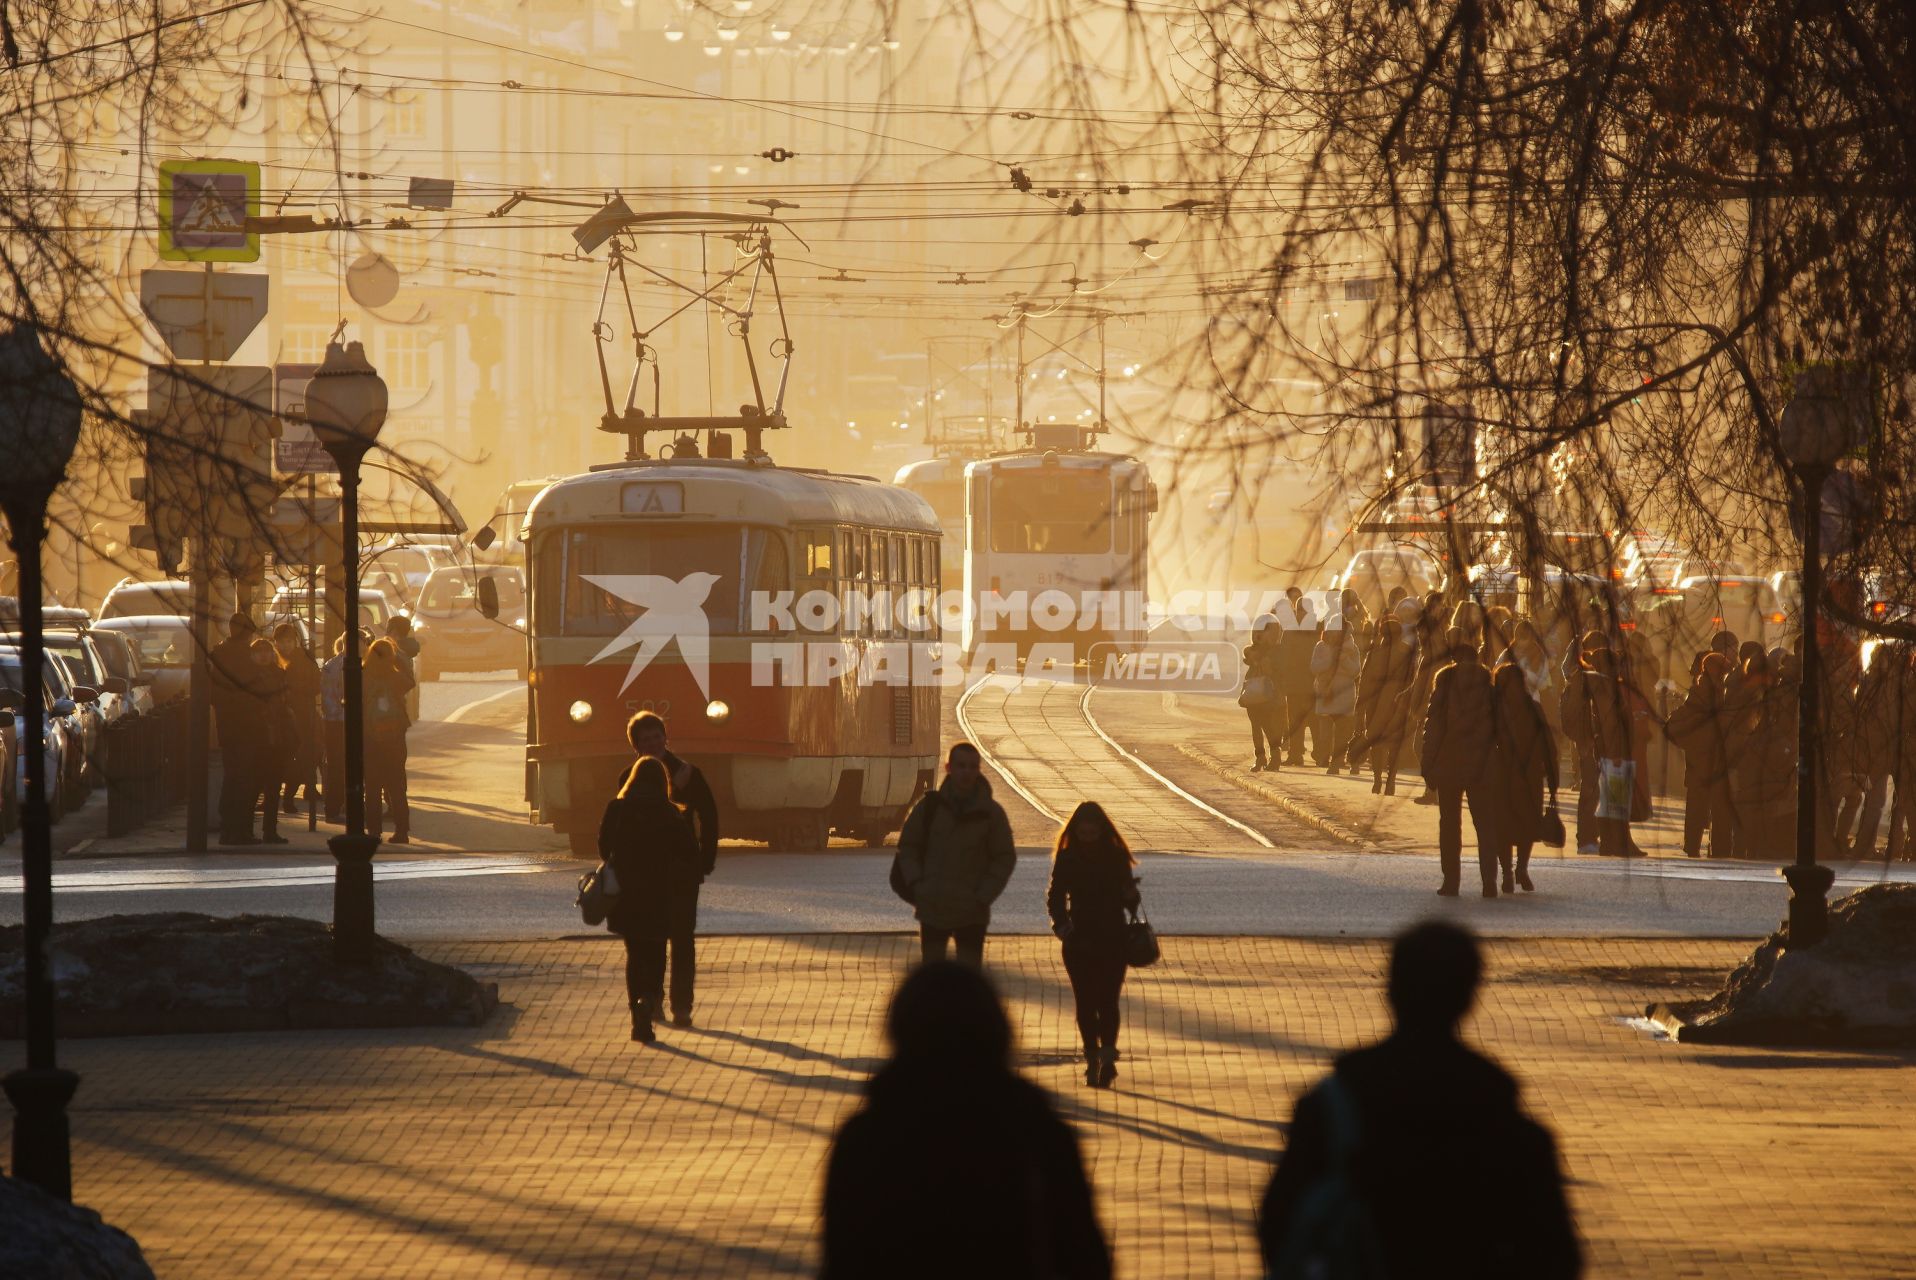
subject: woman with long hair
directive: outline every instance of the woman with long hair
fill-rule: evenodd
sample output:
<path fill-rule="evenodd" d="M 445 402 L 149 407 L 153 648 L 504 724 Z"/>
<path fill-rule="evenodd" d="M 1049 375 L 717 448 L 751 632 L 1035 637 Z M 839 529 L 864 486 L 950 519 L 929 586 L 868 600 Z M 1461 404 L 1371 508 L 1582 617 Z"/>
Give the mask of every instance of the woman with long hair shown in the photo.
<path fill-rule="evenodd" d="M 647 1043 L 657 1040 L 653 1024 L 659 1016 L 666 959 L 666 944 L 676 905 L 696 891 L 703 872 L 701 847 L 683 808 L 671 800 L 668 774 L 662 760 L 649 756 L 640 758 L 617 795 L 607 805 L 599 832 L 600 857 L 612 866 L 619 888 L 608 918 L 608 929 L 622 936 L 626 950 L 626 985 L 632 1022 L 631 1040 Z"/>
<path fill-rule="evenodd" d="M 1108 1088 L 1117 1075 L 1120 996 L 1125 974 L 1126 913 L 1140 904 L 1133 854 L 1103 809 L 1095 802 L 1080 803 L 1057 836 L 1046 902 L 1053 930 L 1063 943 L 1063 961 L 1071 983 L 1086 1060 L 1086 1084 Z"/>

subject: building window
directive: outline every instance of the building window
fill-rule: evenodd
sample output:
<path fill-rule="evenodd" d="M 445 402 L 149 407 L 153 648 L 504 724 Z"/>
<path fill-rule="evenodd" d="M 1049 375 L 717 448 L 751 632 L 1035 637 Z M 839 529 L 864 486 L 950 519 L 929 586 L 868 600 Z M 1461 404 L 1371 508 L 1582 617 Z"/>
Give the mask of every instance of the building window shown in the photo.
<path fill-rule="evenodd" d="M 379 366 L 379 373 L 394 391 L 415 397 L 428 391 L 433 384 L 431 363 L 437 336 L 422 326 L 388 329 L 384 334 Z"/>
<path fill-rule="evenodd" d="M 326 347 L 330 339 L 331 331 L 323 326 L 289 326 L 283 330 L 279 350 L 276 359 L 277 363 L 318 365 L 323 362 Z"/>

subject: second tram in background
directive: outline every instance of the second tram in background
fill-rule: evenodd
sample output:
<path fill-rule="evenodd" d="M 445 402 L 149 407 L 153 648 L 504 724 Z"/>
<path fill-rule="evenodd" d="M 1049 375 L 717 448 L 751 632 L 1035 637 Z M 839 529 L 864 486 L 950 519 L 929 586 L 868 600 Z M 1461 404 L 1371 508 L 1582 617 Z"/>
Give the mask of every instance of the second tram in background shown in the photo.
<path fill-rule="evenodd" d="M 974 415 L 936 418 L 927 429 L 926 440 L 933 456 L 899 467 L 893 483 L 923 497 L 939 518 L 943 548 L 942 563 L 951 580 L 940 585 L 957 589 L 965 545 L 966 507 L 965 470 L 969 462 L 998 453 L 1006 420 Z"/>
<path fill-rule="evenodd" d="M 1097 643 L 1137 644 L 1145 640 L 1149 574 L 1149 516 L 1157 510 L 1157 492 L 1143 460 L 1092 448 L 1093 430 L 1073 425 L 1039 424 L 1026 429 L 1032 443 L 1025 449 L 972 462 L 965 469 L 967 508 L 964 565 L 965 612 L 963 646 L 968 655 L 984 644 L 1014 643 L 1023 654 L 1035 644 L 1068 644 L 1080 659 Z M 1059 591 L 1070 600 L 1069 626 L 1045 626 L 1058 617 L 1040 598 Z M 1006 608 L 1021 595 L 1026 606 L 1022 620 Z"/>

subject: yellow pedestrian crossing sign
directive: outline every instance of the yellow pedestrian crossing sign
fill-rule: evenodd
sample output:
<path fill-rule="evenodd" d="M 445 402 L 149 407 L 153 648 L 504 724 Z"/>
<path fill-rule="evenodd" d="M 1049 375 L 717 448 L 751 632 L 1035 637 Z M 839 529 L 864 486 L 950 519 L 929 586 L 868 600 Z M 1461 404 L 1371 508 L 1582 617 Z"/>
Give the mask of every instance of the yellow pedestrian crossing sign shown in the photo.
<path fill-rule="evenodd" d="M 224 160 L 172 160 L 159 165 L 159 257 L 167 261 L 254 262 L 260 257 L 260 236 L 248 223 L 258 217 L 260 208 L 260 165 L 256 162 Z"/>

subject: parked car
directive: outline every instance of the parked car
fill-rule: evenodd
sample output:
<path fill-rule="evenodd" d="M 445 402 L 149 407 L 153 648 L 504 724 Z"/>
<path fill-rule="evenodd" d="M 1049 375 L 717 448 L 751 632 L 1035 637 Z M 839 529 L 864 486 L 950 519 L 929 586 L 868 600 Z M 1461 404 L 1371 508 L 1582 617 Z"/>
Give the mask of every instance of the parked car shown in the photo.
<path fill-rule="evenodd" d="M 528 675 L 528 657 L 524 618 L 526 599 L 523 574 L 516 566 L 479 566 L 474 570 L 452 567 L 436 569 L 421 589 L 412 622 L 422 650 L 415 664 L 419 681 L 435 680 L 447 672 L 515 670 L 521 680 Z M 493 579 L 498 594 L 499 618 L 484 617 L 477 608 L 477 583 L 483 578 Z"/>
<path fill-rule="evenodd" d="M 1333 591 L 1353 590 L 1373 618 L 1381 613 L 1392 586 L 1402 586 L 1412 595 L 1420 596 L 1443 585 L 1446 574 L 1442 563 L 1427 551 L 1406 544 L 1356 551 L 1342 571 L 1332 579 L 1329 589 Z"/>
<path fill-rule="evenodd" d="M 146 679 L 151 705 L 158 706 L 186 696 L 190 688 L 193 647 L 191 631 L 187 618 L 171 615 L 135 615 L 102 619 L 93 626 L 92 631 L 117 637 L 131 645 L 136 652 L 141 676 Z"/>
<path fill-rule="evenodd" d="M 76 708 L 72 700 L 55 694 L 50 661 L 43 670 L 39 693 L 44 707 L 45 785 L 50 815 L 56 820 L 81 799 L 73 765 L 78 732 L 72 715 Z M 14 744 L 25 739 L 25 694 L 20 655 L 16 649 L 0 647 L 0 697 L 12 713 Z M 12 781 L 15 791 L 15 806 L 26 790 L 26 755 L 16 747 L 12 752 L 14 767 Z"/>
<path fill-rule="evenodd" d="M 128 577 L 112 587 L 102 601 L 99 615 L 101 619 L 132 616 L 167 615 L 184 617 L 190 615 L 192 595 L 190 584 L 182 580 L 167 580 L 155 582 L 143 582 Z"/>
<path fill-rule="evenodd" d="M 124 696 L 128 706 L 134 714 L 149 714 L 155 706 L 152 689 L 152 676 L 141 668 L 138 645 L 128 636 L 118 631 L 89 628 L 89 639 L 108 674 L 125 682 L 127 691 Z"/>
<path fill-rule="evenodd" d="M 44 656 L 45 670 L 52 685 L 56 699 L 72 703 L 72 709 L 65 716 L 71 723 L 70 739 L 74 747 L 68 762 L 69 774 L 77 792 L 83 794 L 90 789 L 96 779 L 104 745 L 105 717 L 98 704 L 98 691 L 94 687 L 83 684 L 61 654 L 48 646 Z"/>

